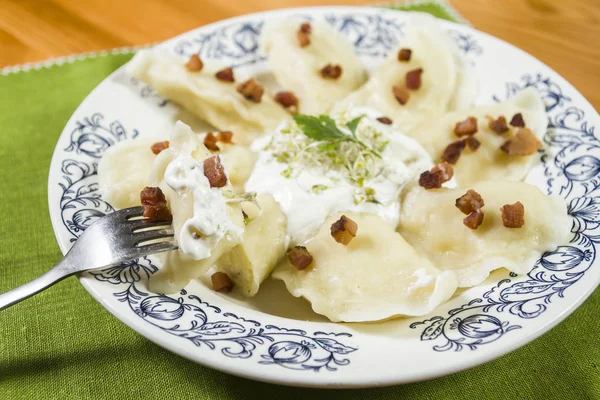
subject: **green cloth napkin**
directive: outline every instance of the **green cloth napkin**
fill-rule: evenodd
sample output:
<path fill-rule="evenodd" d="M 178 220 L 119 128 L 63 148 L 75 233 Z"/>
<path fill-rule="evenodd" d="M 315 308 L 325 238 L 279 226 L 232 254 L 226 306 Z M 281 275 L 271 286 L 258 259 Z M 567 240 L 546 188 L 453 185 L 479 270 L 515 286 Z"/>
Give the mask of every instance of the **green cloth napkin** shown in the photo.
<path fill-rule="evenodd" d="M 600 306 L 600 291 L 596 291 L 572 316 L 538 340 L 502 358 L 471 370 L 431 381 L 386 388 L 333 391 L 291 388 L 250 381 L 212 370 L 177 356 L 146 340 L 112 316 L 84 290 L 75 278 L 69 278 L 40 294 L 0 313 L 0 399 L 122 398 L 269 399 L 395 399 L 474 398 L 478 399 L 521 398 L 600 399 L 600 327 L 597 310 Z M 92 57 L 68 63 L 0 76 L 0 240 L 0 291 L 4 292 L 39 276 L 61 258 L 49 220 L 47 200 L 47 176 L 52 152 L 58 137 L 69 117 L 86 95 L 109 74 L 129 59 L 131 54 L 112 54 Z M 443 4 L 435 2 L 395 7 L 429 12 L 441 18 L 456 20 L 456 14 L 449 13 Z"/>

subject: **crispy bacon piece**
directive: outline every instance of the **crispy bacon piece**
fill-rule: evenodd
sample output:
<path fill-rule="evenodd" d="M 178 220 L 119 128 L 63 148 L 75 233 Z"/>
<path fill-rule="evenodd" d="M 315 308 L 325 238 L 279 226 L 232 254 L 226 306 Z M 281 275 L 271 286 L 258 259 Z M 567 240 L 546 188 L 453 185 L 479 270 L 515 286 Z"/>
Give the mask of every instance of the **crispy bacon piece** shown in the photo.
<path fill-rule="evenodd" d="M 508 140 L 501 146 L 501 150 L 510 156 L 524 156 L 531 155 L 537 152 L 538 149 L 542 148 L 542 144 L 529 128 L 519 128 L 514 137 Z"/>
<path fill-rule="evenodd" d="M 406 81 L 406 87 L 411 90 L 415 90 L 420 88 L 421 86 L 421 77 L 423 72 L 423 68 L 418 68 L 407 72 L 405 77 Z"/>
<path fill-rule="evenodd" d="M 377 117 L 377 122 L 378 121 L 383 124 L 390 125 L 394 122 L 389 118 L 385 116 L 383 116 L 378 118 Z"/>
<path fill-rule="evenodd" d="M 465 140 L 468 147 L 473 151 L 475 151 L 479 148 L 481 144 L 479 140 L 474 137 L 474 135 L 470 135 L 472 136 L 468 136 Z"/>
<path fill-rule="evenodd" d="M 215 76 L 218 80 L 226 82 L 233 82 L 235 81 L 233 69 L 231 67 L 227 67 L 215 73 Z"/>
<path fill-rule="evenodd" d="M 344 215 L 342 215 L 339 220 L 338 220 L 331 225 L 331 234 L 334 239 L 339 243 L 344 245 L 348 245 L 357 234 L 358 226 L 355 221 L 352 220 Z"/>
<path fill-rule="evenodd" d="M 474 230 L 478 228 L 482 223 L 483 222 L 484 214 L 481 210 L 476 210 L 471 213 L 466 217 L 463 220 L 463 224 L 469 228 Z"/>
<path fill-rule="evenodd" d="M 216 136 L 211 132 L 207 133 L 204 139 L 204 145 L 211 151 L 219 151 L 220 149 L 216 142 L 228 144 L 233 144 L 232 139 L 233 133 L 230 131 L 224 131 L 218 132 Z"/>
<path fill-rule="evenodd" d="M 299 29 L 297 32 L 297 37 L 298 43 L 300 47 L 304 47 L 308 46 L 311 42 L 311 38 L 310 37 L 312 30 L 311 25 L 308 23 L 304 23 L 302 24 L 301 24 Z"/>
<path fill-rule="evenodd" d="M 260 104 L 264 91 L 263 87 L 253 78 L 251 78 L 246 81 L 242 83 L 237 86 L 237 91 L 243 95 L 246 99 Z"/>
<path fill-rule="evenodd" d="M 403 48 L 399 50 L 398 55 L 398 61 L 405 62 L 406 62 L 410 61 L 412 53 L 412 50 L 407 48 Z"/>
<path fill-rule="evenodd" d="M 210 183 L 210 187 L 222 187 L 226 185 L 227 181 L 227 177 L 219 156 L 215 155 L 208 158 L 204 160 L 203 164 L 204 170 L 204 174 Z"/>
<path fill-rule="evenodd" d="M 393 86 L 393 94 L 397 101 L 402 105 L 406 104 L 410 96 L 410 94 L 407 89 L 401 86 Z"/>
<path fill-rule="evenodd" d="M 503 116 L 499 116 L 496 120 L 492 119 L 494 118 L 488 117 L 489 123 L 488 125 L 489 129 L 499 134 L 502 134 L 510 130 L 507 124 L 506 118 Z"/>
<path fill-rule="evenodd" d="M 474 134 L 478 131 L 477 118 L 470 116 L 463 121 L 457 122 L 454 129 L 455 134 L 460 137 Z"/>
<path fill-rule="evenodd" d="M 216 272 L 211 276 L 212 286 L 213 290 L 219 292 L 229 292 L 234 288 L 234 284 L 227 274 L 223 272 Z"/>
<path fill-rule="evenodd" d="M 524 205 L 518 201 L 512 205 L 506 204 L 501 208 L 503 225 L 509 228 L 521 228 L 524 224 Z"/>
<path fill-rule="evenodd" d="M 203 68 L 203 63 L 199 56 L 197 54 L 193 54 L 188 61 L 185 66 L 188 71 L 193 72 L 200 72 Z"/>
<path fill-rule="evenodd" d="M 466 146 L 466 141 L 464 138 L 463 140 L 459 140 L 451 143 L 447 146 L 442 155 L 441 159 L 451 164 L 456 164 L 462 152 Z"/>
<path fill-rule="evenodd" d="M 167 202 L 163 192 L 159 187 L 145 187 L 140 194 L 140 200 L 144 210 L 142 215 L 146 218 L 148 218 L 149 222 L 172 222 L 172 215 L 167 205 Z"/>
<path fill-rule="evenodd" d="M 297 108 L 298 104 L 298 99 L 293 92 L 289 91 L 280 91 L 275 95 L 274 100 L 280 104 L 286 109 L 291 108 Z"/>
<path fill-rule="evenodd" d="M 169 146 L 169 141 L 161 141 L 163 142 L 158 142 L 154 143 L 151 147 L 152 152 L 157 155 L 162 151 L 168 148 Z"/>
<path fill-rule="evenodd" d="M 521 113 L 516 113 L 512 118 L 510 122 L 510 125 L 517 127 L 523 128 L 526 126 L 525 123 L 525 122 Z"/>
<path fill-rule="evenodd" d="M 456 200 L 455 204 L 458 209 L 465 214 L 469 214 L 480 209 L 484 206 L 484 201 L 479 193 L 471 189 L 469 189 L 465 194 Z"/>
<path fill-rule="evenodd" d="M 300 271 L 305 269 L 312 263 L 313 259 L 312 255 L 308 251 L 305 246 L 296 246 L 291 250 L 289 251 L 287 256 L 290 263 L 293 267 Z"/>
<path fill-rule="evenodd" d="M 454 172 L 452 166 L 446 162 L 443 162 L 433 167 L 430 171 L 426 171 L 421 174 L 419 178 L 419 185 L 426 189 L 431 189 L 440 188 L 443 183 L 449 181 L 453 176 Z"/>
<path fill-rule="evenodd" d="M 321 69 L 320 73 L 323 78 L 328 79 L 338 79 L 342 74 L 342 67 L 338 64 L 327 64 L 326 66 Z"/>

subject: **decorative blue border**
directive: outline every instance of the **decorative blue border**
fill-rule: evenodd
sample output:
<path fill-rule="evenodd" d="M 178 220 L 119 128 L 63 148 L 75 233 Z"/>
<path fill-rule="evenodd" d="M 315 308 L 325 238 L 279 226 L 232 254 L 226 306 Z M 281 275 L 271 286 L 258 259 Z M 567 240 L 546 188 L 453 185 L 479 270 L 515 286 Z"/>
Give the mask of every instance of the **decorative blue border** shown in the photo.
<path fill-rule="evenodd" d="M 547 153 L 542 156 L 549 193 L 556 192 L 567 199 L 575 236 L 573 243 L 543 255 L 525 281 L 504 280 L 481 297 L 451 311 L 445 316 L 437 316 L 412 324 L 411 328 L 424 327 L 420 340 L 436 342 L 432 349 L 439 351 L 470 349 L 498 340 L 507 333 L 522 326 L 508 322 L 506 313 L 524 319 L 534 318 L 546 311 L 548 304 L 581 278 L 594 262 L 600 217 L 599 198 L 594 196 L 600 182 L 600 146 L 581 109 L 567 106 L 571 100 L 554 81 L 540 74 L 524 75 L 520 82 L 506 84 L 506 99 L 525 87 L 533 86 L 542 93 L 551 119 L 545 142 L 558 153 L 552 160 Z M 274 364 L 294 370 L 335 371 L 338 367 L 350 364 L 349 355 L 359 350 L 349 344 L 350 334 L 315 332 L 309 334 L 305 331 L 262 324 L 221 310 L 182 290 L 178 296 L 148 293 L 143 284 L 158 269 L 147 257 L 91 274 L 98 280 L 120 288 L 113 294 L 140 318 L 169 334 L 188 340 L 197 346 L 220 351 L 225 357 L 253 359 L 260 364 Z M 100 112 L 77 122 L 65 151 L 73 154 L 72 158 L 63 160 L 60 206 L 63 224 L 75 240 L 95 220 L 114 209 L 100 197 L 95 179 L 98 160 L 107 148 L 121 140 L 138 136 L 138 130 L 127 129 L 118 121 L 107 122 Z M 234 60 L 235 67 L 265 60 L 258 48 L 258 37 L 263 25 L 263 20 L 233 23 L 176 43 L 174 51 L 182 56 L 197 53 L 206 58 Z M 394 19 L 375 14 L 332 14 L 324 16 L 327 21 L 351 39 L 360 54 L 382 58 L 396 46 L 403 33 L 403 25 Z M 467 57 L 478 56 L 484 51 L 472 35 L 449 29 L 450 34 Z M 158 98 L 160 108 L 167 102 L 137 81 L 132 83 L 143 97 Z"/>

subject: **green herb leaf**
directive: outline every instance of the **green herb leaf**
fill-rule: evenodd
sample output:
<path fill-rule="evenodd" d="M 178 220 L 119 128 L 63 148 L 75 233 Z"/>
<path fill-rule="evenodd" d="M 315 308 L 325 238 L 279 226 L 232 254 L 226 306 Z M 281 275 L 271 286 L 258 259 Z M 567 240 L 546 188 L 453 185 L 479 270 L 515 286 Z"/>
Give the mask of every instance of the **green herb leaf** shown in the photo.
<path fill-rule="evenodd" d="M 322 115 L 318 117 L 300 114 L 293 116 L 293 118 L 296 123 L 302 130 L 304 134 L 310 138 L 317 140 L 321 140 L 344 139 L 349 137 L 339 130 L 333 119 L 326 115 Z"/>
<path fill-rule="evenodd" d="M 346 124 L 347 128 L 351 131 L 353 136 L 356 138 L 356 130 L 358 126 L 358 125 L 364 116 L 364 115 L 353 119 Z"/>

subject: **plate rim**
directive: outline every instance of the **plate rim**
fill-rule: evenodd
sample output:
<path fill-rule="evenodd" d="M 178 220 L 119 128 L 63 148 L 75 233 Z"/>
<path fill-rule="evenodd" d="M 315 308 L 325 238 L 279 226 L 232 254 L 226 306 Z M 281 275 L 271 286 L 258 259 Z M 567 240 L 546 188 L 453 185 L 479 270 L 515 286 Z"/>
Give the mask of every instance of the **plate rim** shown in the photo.
<path fill-rule="evenodd" d="M 540 337 L 559 324 L 576 310 L 600 286 L 600 277 L 585 291 L 572 295 L 574 299 L 549 321 L 541 324 L 531 333 L 513 338 L 503 346 L 478 353 L 470 359 L 455 363 L 443 369 L 436 369 L 435 372 L 423 374 L 417 378 L 409 379 L 400 377 L 377 380 L 366 379 L 355 382 L 341 384 L 335 383 L 335 378 L 330 382 L 325 383 L 303 378 L 296 374 L 286 374 L 273 379 L 251 368 L 245 368 L 241 362 L 239 367 L 231 368 L 224 363 L 201 354 L 193 357 L 174 341 L 164 340 L 164 334 L 155 332 L 155 327 L 143 325 L 114 307 L 101 295 L 100 291 L 83 276 L 77 275 L 79 281 L 92 297 L 121 322 L 153 343 L 189 360 L 222 372 L 248 379 L 270 383 L 299 387 L 326 388 L 360 388 L 388 386 L 428 380 L 448 375 L 482 365 L 508 354 Z M 273 16 L 295 12 L 303 12 L 309 14 L 335 10 L 343 12 L 361 13 L 378 11 L 384 14 L 400 14 L 406 16 L 415 15 L 414 11 L 397 10 L 368 5 L 366 6 L 324 6 L 283 8 L 246 14 L 221 20 L 194 28 L 168 39 L 152 45 L 152 47 L 180 39 L 194 31 L 215 29 L 222 25 L 226 25 L 248 19 Z M 78 110 L 92 98 L 100 86 L 107 80 L 121 72 L 126 67 L 125 63 L 101 81 L 79 104 L 67 121 L 57 140 L 49 166 L 47 196 L 50 218 L 55 238 L 62 254 L 66 254 L 70 246 L 55 227 L 60 226 L 61 221 L 52 207 L 51 197 L 55 190 L 50 188 L 51 178 L 61 161 L 58 155 L 64 151 L 57 145 L 66 129 L 74 120 Z M 588 99 L 555 70 L 517 46 L 470 26 L 446 20 L 440 20 L 441 24 L 458 28 L 501 44 L 542 65 L 560 79 L 559 83 L 582 97 L 578 104 L 587 106 L 596 113 L 594 117 L 600 117 L 598 112 Z"/>

